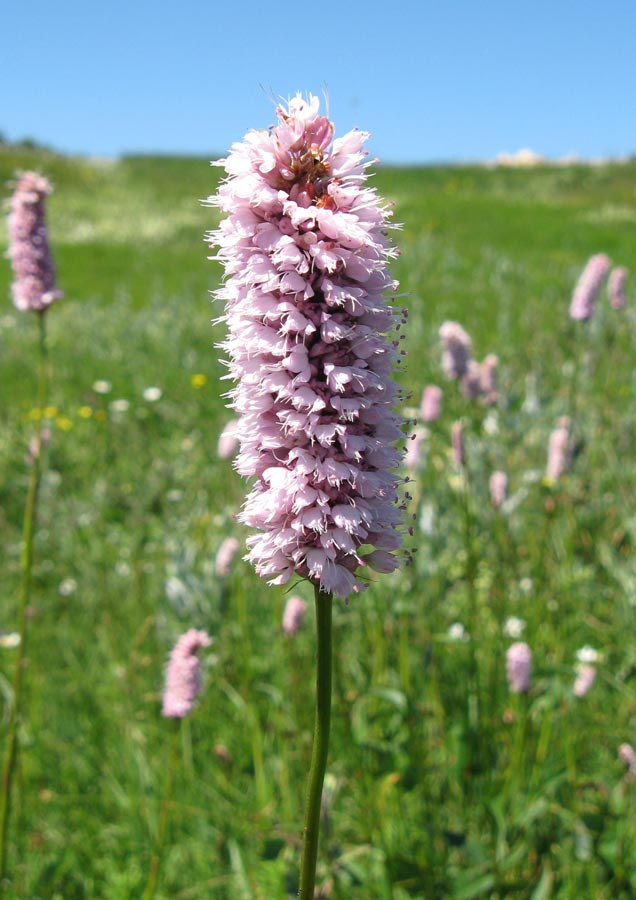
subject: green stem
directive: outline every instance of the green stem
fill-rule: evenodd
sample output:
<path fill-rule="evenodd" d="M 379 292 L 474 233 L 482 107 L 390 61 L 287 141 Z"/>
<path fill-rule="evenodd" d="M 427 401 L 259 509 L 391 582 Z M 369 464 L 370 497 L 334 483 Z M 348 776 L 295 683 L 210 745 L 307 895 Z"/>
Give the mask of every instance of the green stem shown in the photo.
<path fill-rule="evenodd" d="M 4 893 L 6 871 L 7 837 L 12 785 L 18 750 L 18 732 L 22 708 L 23 677 L 27 664 L 27 623 L 32 581 L 33 547 L 37 516 L 37 502 L 41 471 L 41 458 L 43 447 L 43 421 L 47 400 L 49 379 L 47 355 L 45 313 L 38 313 L 39 337 L 38 395 L 40 430 L 36 446 L 32 454 L 31 467 L 23 525 L 20 561 L 21 582 L 18 603 L 18 631 L 20 639 L 18 647 L 12 687 L 12 701 L 2 769 L 2 782 L 0 788 L 0 896 Z"/>
<path fill-rule="evenodd" d="M 158 878 L 172 791 L 177 762 L 182 719 L 179 719 L 175 724 L 171 739 L 170 751 L 163 796 L 159 814 L 155 843 L 146 887 L 142 900 L 152 900 L 155 893 Z"/>
<path fill-rule="evenodd" d="M 469 769 L 472 775 L 481 768 L 480 757 L 480 695 L 479 674 L 476 650 L 478 628 L 477 557 L 475 550 L 474 527 L 474 519 L 471 507 L 470 488 L 467 469 L 464 465 L 461 471 L 462 484 L 461 488 L 464 522 L 464 537 L 466 557 L 465 575 L 467 584 L 469 605 L 468 613 L 469 653 L 470 668 L 467 683 L 467 698 L 466 715 L 470 752 Z"/>
<path fill-rule="evenodd" d="M 317 857 L 322 791 L 328 753 L 331 707 L 332 659 L 332 595 L 328 593 L 320 593 L 319 586 L 314 585 L 315 597 L 317 640 L 316 710 L 313 746 L 305 811 L 298 900 L 313 900 Z"/>

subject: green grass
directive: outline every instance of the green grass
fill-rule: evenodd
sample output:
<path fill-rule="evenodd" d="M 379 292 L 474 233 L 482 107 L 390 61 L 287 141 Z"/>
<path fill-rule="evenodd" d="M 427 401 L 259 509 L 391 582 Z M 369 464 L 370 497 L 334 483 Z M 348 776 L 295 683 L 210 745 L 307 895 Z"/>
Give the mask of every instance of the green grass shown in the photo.
<path fill-rule="evenodd" d="M 627 165 L 516 170 L 441 167 L 379 170 L 374 180 L 381 194 L 394 202 L 401 256 L 393 267 L 411 314 L 405 344 L 409 354 L 401 379 L 416 404 L 426 382 L 444 385 L 444 417 L 430 428 L 426 463 L 412 488 L 417 562 L 334 610 L 334 718 L 318 878 L 336 900 L 630 898 L 636 895 L 636 783 L 627 782 L 616 752 L 623 740 L 636 744 L 635 503 L 636 316 L 632 283 L 629 309 L 617 315 L 603 299 L 591 324 L 574 326 L 566 314 L 572 287 L 589 254 L 602 251 L 630 267 L 636 244 L 636 163 Z M 207 294 L 221 279 L 201 237 L 217 216 L 196 201 L 214 192 L 219 172 L 204 160 L 140 157 L 105 163 L 0 148 L 0 183 L 18 168 L 38 167 L 55 183 L 48 217 L 60 284 L 67 296 L 48 315 L 53 372 L 51 438 L 40 500 L 27 700 L 10 844 L 14 898 L 76 900 L 139 898 L 145 885 L 163 789 L 171 728 L 159 715 L 163 665 L 175 638 L 188 627 L 204 627 L 215 637 L 199 707 L 185 723 L 158 896 L 175 900 L 286 900 L 295 896 L 305 784 L 313 721 L 314 617 L 293 641 L 280 632 L 285 590 L 269 588 L 240 561 L 227 583 L 214 576 L 214 556 L 224 536 L 246 537 L 234 519 L 246 487 L 216 452 L 217 438 L 230 417 L 216 344 L 223 332 Z M 36 322 L 12 309 L 7 260 L 0 265 L 0 539 L 4 552 L 0 630 L 14 630 L 21 526 L 28 476 L 24 456 L 32 431 L 36 384 Z M 450 317 L 471 332 L 476 357 L 498 353 L 502 399 L 494 414 L 464 400 L 454 385 L 442 382 L 437 330 Z M 508 694 L 503 623 L 512 614 L 527 621 L 523 637 L 534 650 L 534 685 L 527 697 Z M 572 471 L 555 486 L 543 484 L 548 434 L 562 414 L 571 416 L 579 450 Z M 588 643 L 601 653 L 596 682 L 585 699 L 571 694 L 577 649 Z M 457 418 L 465 422 L 468 473 L 460 479 L 449 457 L 450 426 Z M 511 498 L 502 515 L 490 508 L 487 481 L 495 467 L 508 472 Z M 13 650 L 0 648 L 0 692 L 7 717 Z M 453 642 L 447 630 L 460 621 L 472 639 Z M 151 384 L 163 391 L 155 404 L 142 399 Z M 106 396 L 92 388 L 100 378 L 113 386 Z M 125 413 L 109 405 L 120 398 L 130 403 Z M 208 377 L 201 389 L 191 385 L 195 373 Z M 303 583 L 293 589 L 311 600 Z"/>

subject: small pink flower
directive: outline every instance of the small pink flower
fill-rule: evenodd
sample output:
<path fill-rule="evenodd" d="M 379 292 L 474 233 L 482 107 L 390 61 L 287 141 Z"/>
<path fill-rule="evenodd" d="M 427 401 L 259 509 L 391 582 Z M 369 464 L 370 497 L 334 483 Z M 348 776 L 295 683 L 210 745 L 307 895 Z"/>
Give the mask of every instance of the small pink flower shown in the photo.
<path fill-rule="evenodd" d="M 228 537 L 223 540 L 217 552 L 215 560 L 215 571 L 218 578 L 227 578 L 231 573 L 233 563 L 240 546 L 238 540 L 233 537 Z"/>
<path fill-rule="evenodd" d="M 472 343 L 469 335 L 456 321 L 445 321 L 438 332 L 442 345 L 442 367 L 447 379 L 461 379 L 466 373 L 471 354 Z"/>
<path fill-rule="evenodd" d="M 54 301 L 62 297 L 63 293 L 56 289 L 54 267 L 49 247 L 45 217 L 45 199 L 53 191 L 47 178 L 33 172 L 25 172 L 19 177 L 13 194 L 8 222 L 9 226 L 9 254 L 14 274 L 12 287 L 13 301 L 18 310 L 42 312 Z"/>
<path fill-rule="evenodd" d="M 594 683 L 596 676 L 596 668 L 589 664 L 581 663 L 576 666 L 577 675 L 573 687 L 573 692 L 575 696 L 581 698 L 586 695 Z"/>
<path fill-rule="evenodd" d="M 481 396 L 481 369 L 479 363 L 475 360 L 469 359 L 466 364 L 466 370 L 464 374 L 461 378 L 461 389 L 465 398 L 469 400 L 475 400 Z"/>
<path fill-rule="evenodd" d="M 296 634 L 302 626 L 307 612 L 307 606 L 304 600 L 297 596 L 291 596 L 288 600 L 285 606 L 282 621 L 282 627 L 285 634 L 290 635 Z"/>
<path fill-rule="evenodd" d="M 26 457 L 25 461 L 28 465 L 32 465 L 34 461 L 39 458 L 42 450 L 48 446 L 50 439 L 50 429 L 45 428 L 37 435 L 32 436 L 29 443 L 29 451 Z"/>
<path fill-rule="evenodd" d="M 201 688 L 200 660 L 197 654 L 199 650 L 211 646 L 211 639 L 205 632 L 191 629 L 180 637 L 171 653 L 166 671 L 165 686 L 163 697 L 162 716 L 173 718 L 182 718 L 190 713 Z"/>
<path fill-rule="evenodd" d="M 508 648 L 506 656 L 506 669 L 510 692 L 515 693 L 522 693 L 526 692 L 530 689 L 532 670 L 532 653 L 527 643 L 523 642 L 515 642 Z"/>
<path fill-rule="evenodd" d="M 494 354 L 488 354 L 481 364 L 480 371 L 480 388 L 483 403 L 488 406 L 497 403 L 499 396 L 497 384 L 497 377 L 498 357 Z"/>
<path fill-rule="evenodd" d="M 492 505 L 497 509 L 501 508 L 506 499 L 508 479 L 506 473 L 502 471 L 496 471 L 491 474 L 489 481 L 490 494 Z"/>
<path fill-rule="evenodd" d="M 626 305 L 626 300 L 625 289 L 628 273 L 627 267 L 617 267 L 611 270 L 608 281 L 608 294 L 611 305 L 613 309 L 618 310 L 623 309 Z"/>
<path fill-rule="evenodd" d="M 636 780 L 636 752 L 631 745 L 627 743 L 624 743 L 620 745 L 618 753 L 620 759 L 628 768 L 626 776 L 629 780 Z"/>
<path fill-rule="evenodd" d="M 423 422 L 432 422 L 438 420 L 441 414 L 442 396 L 442 392 L 441 388 L 435 385 L 429 385 L 424 388 L 421 402 L 420 411 Z"/>
<path fill-rule="evenodd" d="M 558 421 L 557 427 L 550 435 L 548 447 L 548 458 L 546 472 L 546 478 L 550 481 L 557 481 L 568 469 L 570 464 L 572 451 L 570 433 L 570 421 L 569 417 L 561 417 Z"/>
<path fill-rule="evenodd" d="M 596 254 L 589 259 L 579 278 L 573 294 L 569 310 L 570 317 L 574 320 L 587 320 L 592 317 L 597 299 L 611 266 L 611 261 L 606 254 Z"/>

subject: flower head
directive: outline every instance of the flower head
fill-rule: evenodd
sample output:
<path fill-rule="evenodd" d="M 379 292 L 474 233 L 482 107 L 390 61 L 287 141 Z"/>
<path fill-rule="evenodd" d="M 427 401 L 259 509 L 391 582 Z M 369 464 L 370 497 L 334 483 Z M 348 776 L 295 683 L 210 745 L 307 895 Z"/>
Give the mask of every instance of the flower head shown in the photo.
<path fill-rule="evenodd" d="M 596 254 L 589 259 L 580 276 L 573 294 L 569 310 L 570 317 L 574 320 L 587 320 L 592 317 L 598 296 L 611 266 L 611 260 L 604 254 Z"/>
<path fill-rule="evenodd" d="M 522 693 L 526 692 L 530 689 L 532 670 L 532 653 L 527 643 L 523 642 L 515 642 L 508 648 L 506 656 L 506 670 L 510 691 L 513 693 Z"/>
<path fill-rule="evenodd" d="M 156 402 L 161 399 L 162 395 L 162 389 L 156 386 L 148 386 L 142 393 L 143 399 L 147 402 L 152 403 Z"/>
<path fill-rule="evenodd" d="M 480 391 L 483 403 L 488 406 L 495 404 L 499 398 L 499 394 L 497 386 L 497 369 L 499 361 L 495 354 L 488 354 L 481 363 L 480 370 Z"/>
<path fill-rule="evenodd" d="M 190 713 L 201 688 L 200 660 L 197 654 L 199 650 L 211 646 L 211 640 L 207 633 L 191 628 L 180 637 L 170 655 L 166 673 L 162 712 L 165 717 L 174 718 L 182 718 Z"/>
<path fill-rule="evenodd" d="M 503 631 L 506 636 L 515 639 L 520 638 L 527 624 L 524 620 L 514 616 L 510 616 L 505 621 L 503 627 Z"/>
<path fill-rule="evenodd" d="M 576 657 L 579 662 L 589 664 L 596 664 L 599 660 L 599 651 L 589 645 L 585 645 L 576 651 Z"/>
<path fill-rule="evenodd" d="M 548 458 L 546 472 L 546 476 L 549 481 L 557 481 L 568 469 L 570 464 L 572 452 L 570 432 L 570 421 L 569 417 L 561 417 L 557 424 L 557 428 L 553 430 L 549 438 L 548 451 Z"/>
<path fill-rule="evenodd" d="M 492 473 L 489 479 L 489 486 L 492 505 L 497 509 L 501 508 L 506 499 L 508 480 L 506 473 L 499 470 Z"/>
<path fill-rule="evenodd" d="M 636 780 L 636 752 L 632 746 L 628 743 L 624 743 L 620 745 L 618 753 L 620 759 L 628 768 L 626 775 L 627 780 Z"/>
<path fill-rule="evenodd" d="M 432 422 L 438 420 L 441 414 L 442 398 L 442 391 L 440 387 L 436 385 L 427 385 L 424 390 L 421 401 L 420 412 L 422 418 L 424 422 Z"/>
<path fill-rule="evenodd" d="M 237 539 L 233 537 L 227 537 L 222 542 L 217 552 L 215 560 L 215 571 L 218 578 L 227 578 L 231 573 L 233 564 L 235 557 L 239 550 L 239 543 Z"/>
<path fill-rule="evenodd" d="M 471 360 L 472 346 L 471 338 L 459 323 L 452 321 L 445 321 L 438 332 L 442 346 L 442 367 L 447 379 L 461 379 L 466 375 L 469 361 Z"/>
<path fill-rule="evenodd" d="M 9 254 L 14 274 L 12 289 L 14 303 L 18 310 L 42 312 L 55 300 L 64 296 L 56 287 L 54 267 L 49 247 L 45 219 L 45 200 L 52 188 L 48 180 L 35 172 L 24 172 L 18 179 L 11 202 L 9 217 Z"/>
<path fill-rule="evenodd" d="M 464 374 L 461 378 L 461 389 L 465 398 L 469 400 L 475 400 L 481 396 L 481 368 L 478 362 L 473 359 L 469 359 L 466 364 L 466 369 Z"/>
<path fill-rule="evenodd" d="M 392 555 L 401 543 L 401 514 L 396 505 L 398 480 L 393 473 L 401 458 L 393 443 L 401 437 L 400 421 L 393 409 L 398 391 L 389 374 L 396 355 L 396 343 L 387 338 L 396 316 L 383 294 L 397 286 L 388 273 L 387 262 L 395 254 L 387 238 L 390 213 L 367 183 L 364 143 L 368 135 L 356 130 L 333 142 L 333 124 L 319 113 L 318 98 L 297 96 L 277 109 L 278 123 L 267 131 L 250 131 L 222 162 L 228 176 L 210 202 L 228 215 L 209 237 L 225 267 L 226 282 L 215 295 L 225 302 L 228 338 L 221 346 L 228 352 L 230 376 L 238 383 L 230 395 L 239 419 L 237 429 L 240 451 L 234 465 L 240 474 L 256 478 L 239 519 L 259 532 L 248 539 L 249 558 L 260 575 L 279 585 L 287 582 L 294 573 L 343 598 L 367 585 L 355 573 L 364 563 L 363 544 L 387 551 L 395 568 L 399 561 Z"/>
<path fill-rule="evenodd" d="M 576 697 L 581 698 L 586 695 L 594 683 L 596 676 L 596 669 L 593 665 L 585 663 L 578 663 L 576 667 L 577 674 L 573 686 L 573 692 Z"/>
<path fill-rule="evenodd" d="M 307 612 L 307 606 L 304 600 L 297 596 L 291 596 L 288 600 L 285 606 L 282 621 L 282 627 L 285 634 L 290 635 L 296 634 L 302 626 Z"/>
<path fill-rule="evenodd" d="M 623 309 L 626 305 L 626 300 L 625 289 L 628 273 L 627 267 L 616 267 L 610 272 L 607 289 L 610 302 L 613 309 L 618 310 Z"/>

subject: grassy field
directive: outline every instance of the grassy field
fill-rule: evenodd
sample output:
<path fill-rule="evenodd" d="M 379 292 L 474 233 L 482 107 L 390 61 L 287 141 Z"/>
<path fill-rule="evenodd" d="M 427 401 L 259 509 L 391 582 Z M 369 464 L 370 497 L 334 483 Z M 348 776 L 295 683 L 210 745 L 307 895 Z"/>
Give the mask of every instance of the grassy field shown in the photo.
<path fill-rule="evenodd" d="M 617 756 L 620 743 L 636 743 L 636 465 L 636 302 L 636 164 L 517 170 L 472 167 L 378 168 L 374 184 L 394 204 L 401 255 L 393 267 L 410 311 L 403 382 L 416 409 L 425 383 L 443 385 L 443 416 L 431 425 L 413 490 L 415 565 L 375 582 L 365 594 L 335 608 L 334 716 L 318 872 L 324 896 L 336 900 L 628 898 L 636 897 L 636 785 Z M 219 171 L 200 159 L 136 157 L 109 163 L 0 148 L 0 184 L 18 168 L 37 168 L 54 181 L 48 221 L 64 299 L 48 315 L 51 364 L 50 441 L 40 497 L 25 716 L 10 840 L 11 898 L 82 900 L 140 898 L 146 881 L 164 786 L 173 724 L 159 715 L 164 662 L 177 636 L 189 627 L 206 628 L 215 640 L 205 657 L 205 687 L 197 709 L 183 725 L 158 896 L 164 900 L 288 900 L 296 894 L 304 789 L 313 724 L 314 616 L 293 639 L 281 633 L 281 614 L 289 592 L 265 586 L 241 560 L 227 579 L 215 575 L 214 556 L 225 536 L 246 537 L 234 519 L 246 487 L 217 452 L 217 440 L 229 418 L 216 342 L 223 336 L 207 292 L 218 286 L 221 273 L 202 239 L 217 215 L 196 202 L 214 192 Z M 9 297 L 10 267 L 5 259 L 0 271 L 0 541 L 3 548 L 0 630 L 14 632 L 22 520 L 29 472 L 24 458 L 36 421 L 36 321 L 15 311 Z M 463 398 L 456 384 L 442 380 L 437 332 L 445 319 L 456 319 L 471 333 L 476 358 L 495 352 L 500 358 L 500 403 L 490 411 Z M 572 323 L 567 314 L 572 288 L 588 256 L 599 251 L 632 269 L 627 310 L 615 312 L 603 296 L 591 323 Z M 504 670 L 513 616 L 534 654 L 533 684 L 528 694 L 510 695 Z M 548 436 L 561 416 L 570 415 L 577 448 L 571 471 L 553 485 L 544 481 Z M 573 696 L 578 651 L 588 645 L 598 652 L 596 683 L 584 697 Z M 499 512 L 490 505 L 487 479 L 496 468 L 509 474 L 509 499 Z M 7 721 L 15 650 L 0 646 L 0 695 Z M 458 472 L 450 456 L 450 425 L 459 419 L 465 427 L 467 469 Z M 147 387 L 160 388 L 160 399 L 147 400 Z M 302 582 L 292 592 L 311 598 Z"/>

